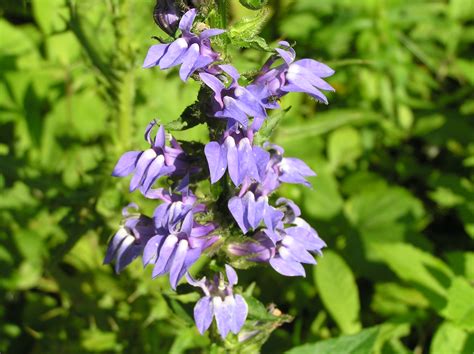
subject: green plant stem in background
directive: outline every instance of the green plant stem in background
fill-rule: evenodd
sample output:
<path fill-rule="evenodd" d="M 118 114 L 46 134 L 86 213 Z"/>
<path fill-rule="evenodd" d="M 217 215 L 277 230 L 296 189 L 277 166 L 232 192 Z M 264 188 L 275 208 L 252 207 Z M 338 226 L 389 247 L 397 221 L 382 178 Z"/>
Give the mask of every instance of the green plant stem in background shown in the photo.
<path fill-rule="evenodd" d="M 218 12 L 220 16 L 220 28 L 224 28 L 223 29 L 227 28 L 228 16 L 228 8 L 229 4 L 228 4 L 227 0 L 216 0 L 217 2 L 217 6 Z"/>
<path fill-rule="evenodd" d="M 119 146 L 128 148 L 130 144 L 130 138 L 133 132 L 132 121 L 134 114 L 135 86 L 135 71 L 134 66 L 135 62 L 134 58 L 135 56 L 130 46 L 131 40 L 130 36 L 131 32 L 131 21 L 130 16 L 134 12 L 130 0 L 121 0 L 119 4 L 114 6 L 116 14 L 114 25 L 115 35 L 117 43 L 117 47 L 118 61 L 117 65 L 119 69 L 119 82 L 117 86 L 118 90 L 118 128 Z"/>
<path fill-rule="evenodd" d="M 130 0 L 114 1 L 109 4 L 113 14 L 113 27 L 115 38 L 115 49 L 113 53 L 100 53 L 100 39 L 96 35 L 80 18 L 84 15 L 78 10 L 80 5 L 72 0 L 68 0 L 68 5 L 70 16 L 69 26 L 81 44 L 92 64 L 99 72 L 102 77 L 101 81 L 104 85 L 107 98 L 111 103 L 112 110 L 110 118 L 117 121 L 116 148 L 120 151 L 129 147 L 133 129 L 131 122 L 134 115 L 135 85 L 135 54 L 130 45 L 132 41 L 130 37 L 131 29 L 131 18 L 133 11 Z"/>

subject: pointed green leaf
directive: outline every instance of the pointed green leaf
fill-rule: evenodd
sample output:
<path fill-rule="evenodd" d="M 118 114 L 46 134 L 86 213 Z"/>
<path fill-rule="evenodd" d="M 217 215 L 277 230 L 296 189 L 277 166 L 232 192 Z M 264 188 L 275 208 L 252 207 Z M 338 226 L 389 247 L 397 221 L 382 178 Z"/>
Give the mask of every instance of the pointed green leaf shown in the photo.
<path fill-rule="evenodd" d="M 307 344 L 292 349 L 285 354 L 367 354 L 372 353 L 378 336 L 379 330 L 378 326 L 371 328 L 365 329 L 358 333 L 353 335 L 348 335 L 322 341 L 312 344 Z"/>
<path fill-rule="evenodd" d="M 358 289 L 352 271 L 343 259 L 336 253 L 332 251 L 326 251 L 315 269 L 314 276 L 322 300 L 326 308 L 338 325 L 343 333 L 349 334 L 358 332 L 361 328 L 359 319 L 360 303 Z"/>

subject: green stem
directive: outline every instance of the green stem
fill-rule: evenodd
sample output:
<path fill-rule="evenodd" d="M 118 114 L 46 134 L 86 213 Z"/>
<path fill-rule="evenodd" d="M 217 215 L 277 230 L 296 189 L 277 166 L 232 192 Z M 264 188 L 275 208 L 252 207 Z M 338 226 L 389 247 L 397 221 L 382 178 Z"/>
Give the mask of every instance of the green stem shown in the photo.
<path fill-rule="evenodd" d="M 228 8 L 227 0 L 217 0 L 218 7 L 218 11 L 220 15 L 221 24 L 221 28 L 225 29 L 227 28 Z"/>
<path fill-rule="evenodd" d="M 114 26 L 117 45 L 117 52 L 119 55 L 117 64 L 120 74 L 120 81 L 118 85 L 119 90 L 118 95 L 118 130 L 117 134 L 119 139 L 119 145 L 123 148 L 128 148 L 129 142 L 132 135 L 132 119 L 134 112 L 135 89 L 134 60 L 134 54 L 130 46 L 130 40 L 129 35 L 131 32 L 130 15 L 133 11 L 130 0 L 122 0 L 117 7 L 116 21 L 114 21 Z"/>

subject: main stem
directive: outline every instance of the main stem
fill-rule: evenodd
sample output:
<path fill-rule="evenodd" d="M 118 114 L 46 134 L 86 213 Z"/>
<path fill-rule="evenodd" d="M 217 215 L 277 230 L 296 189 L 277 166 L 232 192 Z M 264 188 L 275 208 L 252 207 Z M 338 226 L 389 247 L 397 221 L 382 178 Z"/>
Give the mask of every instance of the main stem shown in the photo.
<path fill-rule="evenodd" d="M 221 28 L 226 29 L 227 27 L 228 7 L 227 0 L 217 0 L 218 10 L 220 16 L 221 24 Z"/>

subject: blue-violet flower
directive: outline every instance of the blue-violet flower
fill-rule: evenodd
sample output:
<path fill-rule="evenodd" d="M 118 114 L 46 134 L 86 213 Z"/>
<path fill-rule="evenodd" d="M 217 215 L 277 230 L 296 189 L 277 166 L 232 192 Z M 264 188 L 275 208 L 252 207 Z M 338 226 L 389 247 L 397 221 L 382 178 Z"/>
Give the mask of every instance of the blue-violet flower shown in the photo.
<path fill-rule="evenodd" d="M 236 334 L 240 331 L 245 322 L 248 312 L 248 308 L 247 304 L 242 296 L 238 294 L 233 294 L 233 286 L 237 284 L 238 278 L 234 269 L 228 265 L 225 265 L 227 279 L 226 283 L 222 274 L 216 275 L 213 280 L 207 280 L 205 277 L 198 281 L 194 280 L 187 272 L 186 278 L 190 284 L 197 287 L 201 287 L 205 295 L 196 304 L 194 308 L 194 317 L 196 325 L 201 335 L 208 329 L 212 322 L 213 317 L 215 317 L 218 331 L 223 339 L 231 332 Z"/>

